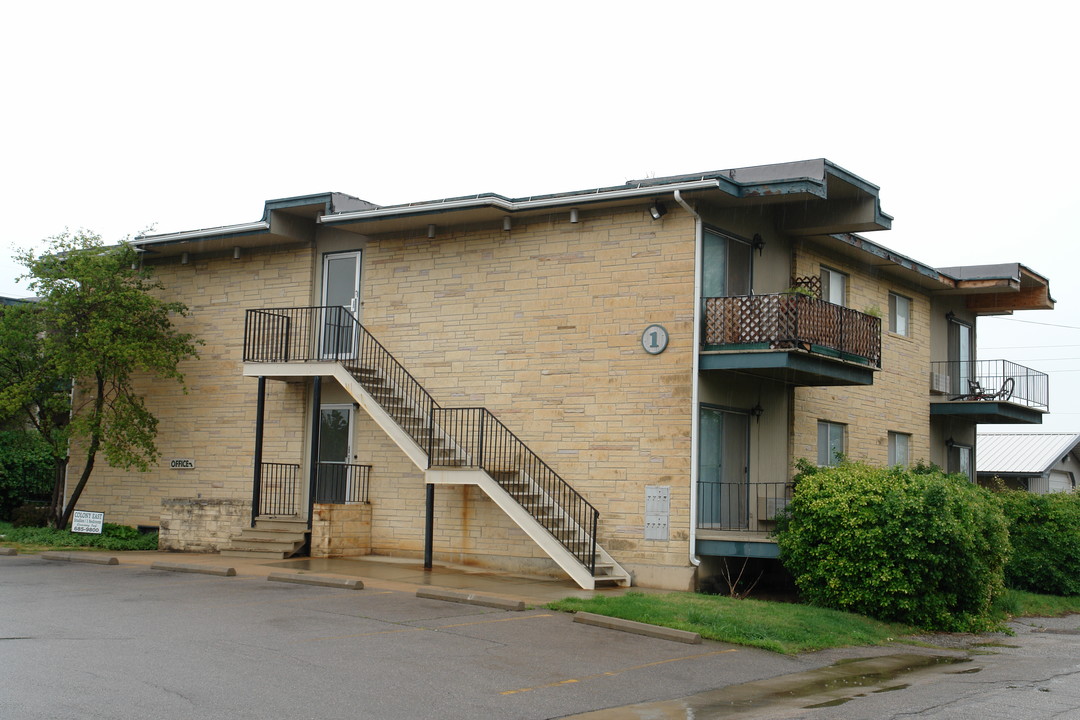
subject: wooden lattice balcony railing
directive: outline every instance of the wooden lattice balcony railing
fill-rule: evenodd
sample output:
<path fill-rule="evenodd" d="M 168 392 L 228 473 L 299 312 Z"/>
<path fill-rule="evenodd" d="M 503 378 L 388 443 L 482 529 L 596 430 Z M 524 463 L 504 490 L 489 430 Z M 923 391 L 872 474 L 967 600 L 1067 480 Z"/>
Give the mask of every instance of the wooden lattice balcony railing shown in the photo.
<path fill-rule="evenodd" d="M 881 322 L 879 318 L 803 294 L 783 293 L 763 295 L 705 298 L 705 323 L 703 346 L 709 350 L 764 349 L 776 350 L 795 349 L 829 355 L 879 368 L 881 361 Z"/>

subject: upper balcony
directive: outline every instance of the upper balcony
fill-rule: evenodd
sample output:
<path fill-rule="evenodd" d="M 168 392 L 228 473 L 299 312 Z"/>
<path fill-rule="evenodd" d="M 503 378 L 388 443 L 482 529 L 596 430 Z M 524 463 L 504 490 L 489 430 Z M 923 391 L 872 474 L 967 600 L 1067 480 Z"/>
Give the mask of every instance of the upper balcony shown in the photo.
<path fill-rule="evenodd" d="M 872 385 L 874 372 L 881 368 L 881 319 L 876 317 L 803 294 L 782 293 L 778 294 L 704 298 L 704 332 L 700 369 L 735 371 L 801 386 Z"/>
<path fill-rule="evenodd" d="M 1048 378 L 1046 374 L 1005 360 L 983 360 L 979 361 L 941 361 L 932 363 L 930 382 L 931 400 L 931 415 L 962 417 L 979 424 L 1042 424 L 1042 414 L 1048 412 Z"/>

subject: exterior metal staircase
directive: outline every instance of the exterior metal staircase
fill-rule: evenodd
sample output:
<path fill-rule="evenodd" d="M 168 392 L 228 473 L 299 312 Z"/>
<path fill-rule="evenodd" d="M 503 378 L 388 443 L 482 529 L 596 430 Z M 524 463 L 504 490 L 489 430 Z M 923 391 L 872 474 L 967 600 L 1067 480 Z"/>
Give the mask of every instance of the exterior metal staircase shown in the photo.
<path fill-rule="evenodd" d="M 285 373 L 332 375 L 426 475 L 425 481 L 436 484 L 476 484 L 581 587 L 590 589 L 602 584 L 629 585 L 632 578 L 596 541 L 599 512 L 485 408 L 443 408 L 344 307 L 315 307 L 248 310 L 246 319 L 244 361 L 255 363 L 305 363 L 306 371 Z"/>

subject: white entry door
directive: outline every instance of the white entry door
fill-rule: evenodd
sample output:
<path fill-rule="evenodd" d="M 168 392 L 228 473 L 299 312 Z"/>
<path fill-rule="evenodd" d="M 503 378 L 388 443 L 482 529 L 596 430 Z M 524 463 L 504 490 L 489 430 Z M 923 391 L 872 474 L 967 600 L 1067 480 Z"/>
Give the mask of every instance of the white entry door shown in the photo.
<path fill-rule="evenodd" d="M 357 331 L 356 324 L 359 318 L 361 251 L 324 254 L 322 277 L 322 302 L 323 310 L 321 341 L 321 356 L 329 358 L 345 358 L 354 356 Z"/>

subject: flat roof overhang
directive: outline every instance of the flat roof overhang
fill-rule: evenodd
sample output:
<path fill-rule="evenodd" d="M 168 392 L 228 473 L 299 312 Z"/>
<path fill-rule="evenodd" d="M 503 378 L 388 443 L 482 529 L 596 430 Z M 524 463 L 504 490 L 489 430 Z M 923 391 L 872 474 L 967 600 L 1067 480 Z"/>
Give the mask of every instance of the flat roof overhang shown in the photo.
<path fill-rule="evenodd" d="M 699 366 L 702 371 L 729 371 L 797 386 L 863 386 L 872 385 L 876 368 L 848 361 L 821 356 L 799 350 L 787 349 L 753 352 L 721 351 L 704 351 L 700 353 Z"/>
<path fill-rule="evenodd" d="M 956 401 L 930 402 L 930 416 L 947 416 L 964 418 L 979 424 L 1042 424 L 1045 411 L 1009 402 L 979 400 L 981 401 Z"/>

